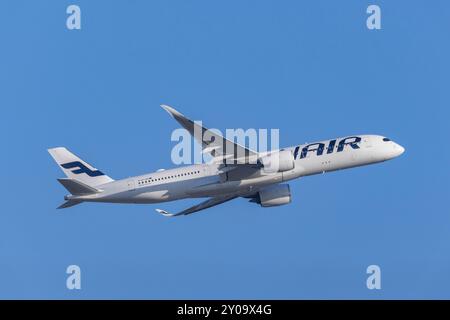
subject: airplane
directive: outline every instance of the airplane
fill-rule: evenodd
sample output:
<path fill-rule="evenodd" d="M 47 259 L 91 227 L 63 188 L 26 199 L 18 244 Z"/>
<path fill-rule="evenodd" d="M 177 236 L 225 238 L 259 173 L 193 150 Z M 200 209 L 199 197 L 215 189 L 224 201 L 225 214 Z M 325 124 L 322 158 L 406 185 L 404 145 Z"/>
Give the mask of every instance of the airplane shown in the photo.
<path fill-rule="evenodd" d="M 285 182 L 302 177 L 382 162 L 400 156 L 405 150 L 402 146 L 386 137 L 378 135 L 354 135 L 258 153 L 243 146 L 235 143 L 191 120 L 170 106 L 161 105 L 167 112 L 201 144 L 203 152 L 210 155 L 212 160 L 207 163 L 196 164 L 153 172 L 120 180 L 114 180 L 102 172 L 79 158 L 64 147 L 51 148 L 47 150 L 68 178 L 56 179 L 71 193 L 63 197 L 66 201 L 58 208 L 67 208 L 85 202 L 152 204 L 190 198 L 208 198 L 201 203 L 175 213 L 156 208 L 157 213 L 170 217 L 188 215 L 220 204 L 241 197 L 265 207 L 285 205 L 291 203 L 291 193 L 289 185 Z"/>

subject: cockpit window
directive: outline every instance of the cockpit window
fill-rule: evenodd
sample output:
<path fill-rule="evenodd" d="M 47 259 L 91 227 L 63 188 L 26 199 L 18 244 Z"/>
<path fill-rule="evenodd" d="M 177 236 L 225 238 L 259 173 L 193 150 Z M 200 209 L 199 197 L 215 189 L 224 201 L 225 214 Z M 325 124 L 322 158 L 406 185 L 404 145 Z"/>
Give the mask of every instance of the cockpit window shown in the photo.
<path fill-rule="evenodd" d="M 392 140 L 390 140 L 390 139 L 385 137 L 384 139 L 383 137 L 383 141 L 387 142 Z"/>

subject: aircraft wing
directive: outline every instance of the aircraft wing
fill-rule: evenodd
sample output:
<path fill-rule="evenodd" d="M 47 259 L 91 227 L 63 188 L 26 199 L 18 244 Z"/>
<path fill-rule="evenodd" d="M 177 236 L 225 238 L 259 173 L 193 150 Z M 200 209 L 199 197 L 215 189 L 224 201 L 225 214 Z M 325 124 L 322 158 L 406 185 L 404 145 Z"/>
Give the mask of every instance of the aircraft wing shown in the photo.
<path fill-rule="evenodd" d="M 186 209 L 177 213 L 171 213 L 161 209 L 156 209 L 157 212 L 165 216 L 170 217 L 192 214 L 192 213 L 212 207 L 218 205 L 236 198 L 240 196 L 241 195 L 231 194 L 233 195 L 228 195 L 213 197 L 201 203 Z"/>
<path fill-rule="evenodd" d="M 235 163 L 240 164 L 246 164 L 250 163 L 249 160 L 253 160 L 255 164 L 258 156 L 258 153 L 238 144 L 226 139 L 219 134 L 214 132 L 187 118 L 182 114 L 170 106 L 164 105 L 160 106 L 167 111 L 174 119 L 194 137 L 196 141 L 202 145 L 203 153 L 209 153 L 214 158 L 213 161 L 217 163 L 226 161 L 229 164 Z"/>

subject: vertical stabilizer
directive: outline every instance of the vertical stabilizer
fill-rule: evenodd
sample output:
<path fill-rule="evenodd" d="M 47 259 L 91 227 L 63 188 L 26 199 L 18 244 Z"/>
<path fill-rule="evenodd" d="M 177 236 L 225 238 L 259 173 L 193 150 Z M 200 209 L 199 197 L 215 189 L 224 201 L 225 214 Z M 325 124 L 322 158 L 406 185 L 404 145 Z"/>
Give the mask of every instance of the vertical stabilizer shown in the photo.
<path fill-rule="evenodd" d="M 114 180 L 109 177 L 99 170 L 95 168 L 79 158 L 64 147 L 59 147 L 48 149 L 48 151 L 66 175 L 68 178 L 76 180 L 81 182 L 88 186 L 92 187 L 114 181 Z"/>

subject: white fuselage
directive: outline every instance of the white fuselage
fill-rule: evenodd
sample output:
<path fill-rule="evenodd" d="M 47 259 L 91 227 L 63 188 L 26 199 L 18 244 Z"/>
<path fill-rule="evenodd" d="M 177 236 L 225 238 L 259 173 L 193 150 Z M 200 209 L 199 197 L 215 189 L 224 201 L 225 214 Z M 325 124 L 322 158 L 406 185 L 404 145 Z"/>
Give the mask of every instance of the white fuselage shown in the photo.
<path fill-rule="evenodd" d="M 207 197 L 221 195 L 230 193 L 249 194 L 263 187 L 309 175 L 366 165 L 385 161 L 396 157 L 403 153 L 404 149 L 396 143 L 379 135 L 359 135 L 316 142 L 282 149 L 291 151 L 296 165 L 292 170 L 268 174 L 259 166 L 244 166 L 225 172 L 221 164 L 198 164 L 150 173 L 111 182 L 98 186 L 101 192 L 90 195 L 76 196 L 66 196 L 67 199 L 79 199 L 86 201 L 121 203 L 155 203 L 187 198 Z"/>

